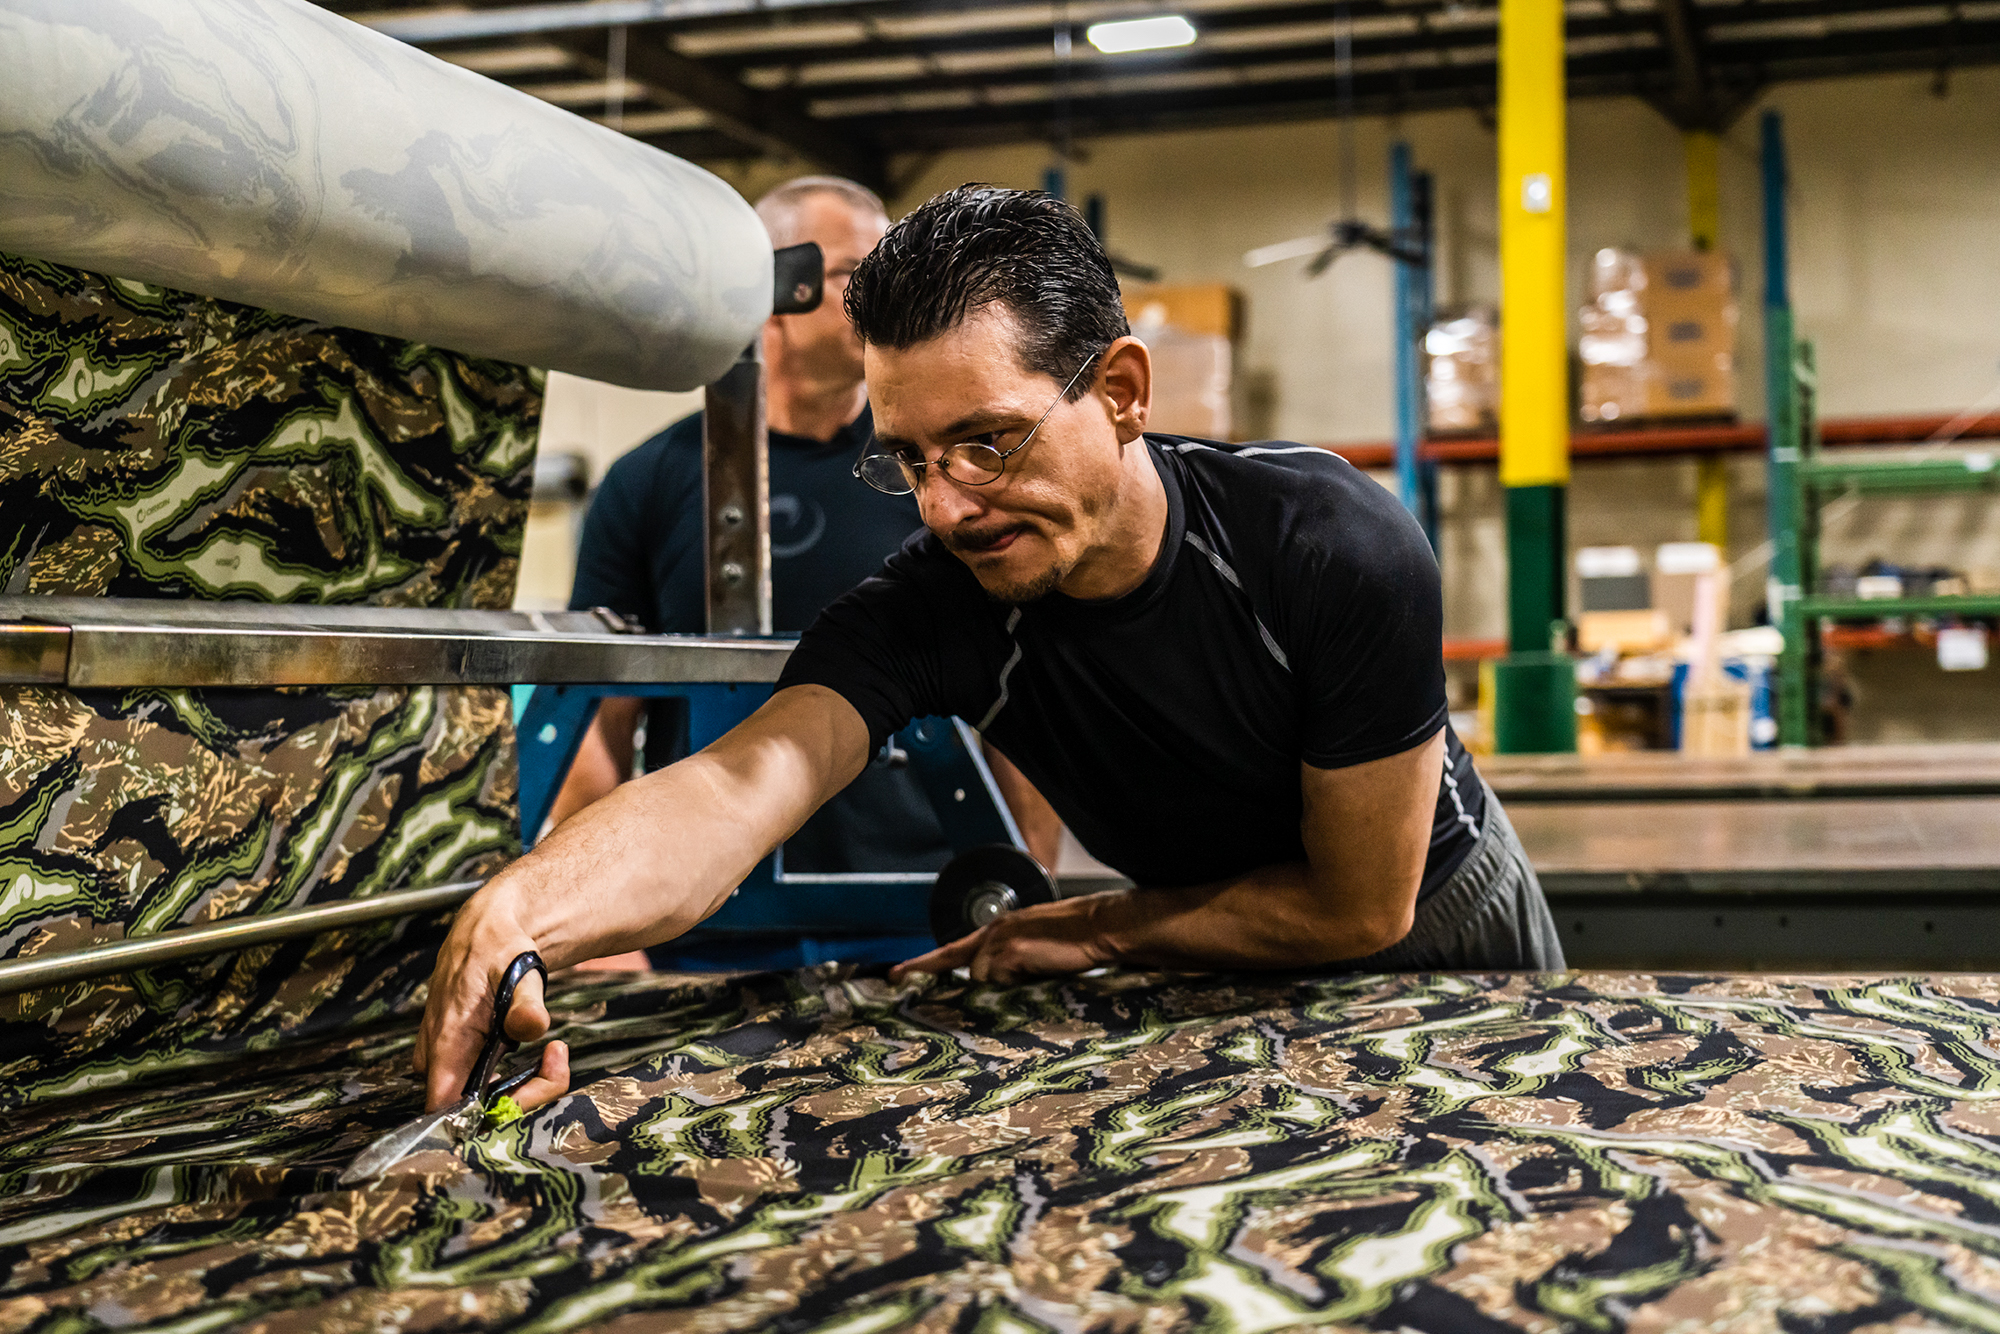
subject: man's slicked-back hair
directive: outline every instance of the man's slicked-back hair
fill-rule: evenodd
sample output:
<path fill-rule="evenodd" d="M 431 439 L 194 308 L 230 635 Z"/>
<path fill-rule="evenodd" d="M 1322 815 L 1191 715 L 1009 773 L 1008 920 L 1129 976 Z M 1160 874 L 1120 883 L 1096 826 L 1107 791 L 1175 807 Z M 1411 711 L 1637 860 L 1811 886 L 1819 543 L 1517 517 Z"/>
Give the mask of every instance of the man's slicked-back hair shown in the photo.
<path fill-rule="evenodd" d="M 894 225 L 854 273 L 845 295 L 845 308 L 864 343 L 900 350 L 939 337 L 987 305 L 1003 306 L 1020 325 L 1018 356 L 1024 368 L 1063 383 L 1129 330 L 1115 274 L 1102 247 L 1078 211 L 1050 194 L 968 183 L 933 197 Z M 1070 390 L 1072 400 L 1090 389 L 1087 375 Z"/>

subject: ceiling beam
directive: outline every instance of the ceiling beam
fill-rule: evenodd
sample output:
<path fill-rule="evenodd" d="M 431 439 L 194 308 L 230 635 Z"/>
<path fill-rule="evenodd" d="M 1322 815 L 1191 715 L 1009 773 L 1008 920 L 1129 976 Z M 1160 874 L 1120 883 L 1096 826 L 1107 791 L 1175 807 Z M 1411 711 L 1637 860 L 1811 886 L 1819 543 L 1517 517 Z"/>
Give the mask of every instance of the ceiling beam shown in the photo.
<path fill-rule="evenodd" d="M 420 45 L 542 34 L 570 33 L 672 21 L 690 21 L 852 4 L 854 0 L 579 0 L 573 3 L 546 3 L 480 10 L 447 8 L 369 15 L 360 19 L 365 25 L 404 42 Z"/>
<path fill-rule="evenodd" d="M 1937 24 L 1920 27 L 1862 30 L 1833 34 L 1809 43 L 1795 39 L 1763 39 L 1713 44 L 1710 57 L 1719 73 L 1735 73 L 1767 83 L 1835 77 L 1853 74 L 1899 72 L 1933 72 L 1948 26 Z M 1950 55 L 1953 66 L 1988 66 L 2000 64 L 2000 20 L 1963 21 Z"/>
<path fill-rule="evenodd" d="M 1085 95 L 1095 86 L 1183 72 L 1211 70 L 1254 70 L 1267 66 L 1333 61 L 1339 44 L 1331 40 L 1224 50 L 1197 46 L 1178 50 L 1072 63 L 1067 72 L 1072 96 Z M 787 87 L 814 100 L 963 89 L 995 89 L 1038 84 L 1054 85 L 1062 69 L 1053 58 L 1044 63 L 1003 70 L 992 69 L 899 78 L 868 73 L 846 78 L 824 76 Z M 1351 48 L 1358 76 L 1367 73 L 1370 62 L 1407 61 L 1414 57 L 1495 48 L 1498 31 L 1492 27 L 1466 27 L 1354 41 Z M 1571 19 L 1568 32 L 1573 42 L 1625 37 L 1638 38 L 1648 53 L 1659 51 L 1652 23 L 1637 18 Z M 1393 76 L 1405 68 L 1435 68 L 1426 61 L 1376 73 Z M 1489 59 L 1467 63 L 1490 68 Z"/>
<path fill-rule="evenodd" d="M 1330 118 L 1340 111 L 1326 79 L 1072 99 L 1070 110 L 1075 135 L 1094 135 Z M 1798 42 L 1759 43 L 1752 61 L 1739 64 L 1716 53 L 1714 72 L 1725 84 L 1819 79 L 1875 72 L 1932 72 L 1937 58 L 1937 33 L 1926 29 L 1885 45 L 1875 33 L 1856 33 L 1826 49 L 1808 58 Z M 1049 103 L 1013 107 L 993 106 L 860 118 L 892 151 L 927 151 L 1047 140 L 1053 132 Z M 1496 93 L 1496 68 L 1489 63 L 1356 78 L 1354 112 L 1365 116 L 1447 109 L 1490 109 Z M 1656 50 L 1645 65 L 1616 54 L 1570 59 L 1566 82 L 1572 99 L 1635 95 L 1650 100 L 1669 92 L 1673 71 Z M 1954 66 L 2000 65 L 2000 23 L 1966 23 L 1953 57 Z"/>
<path fill-rule="evenodd" d="M 759 148 L 791 153 L 806 158 L 824 170 L 854 180 L 879 191 L 889 187 L 886 156 L 865 132 L 835 128 L 815 120 L 787 98 L 750 89 L 740 82 L 674 50 L 659 32 L 638 28 L 627 32 L 625 76 L 707 113 L 716 127 Z M 596 73 L 608 69 L 602 33 L 550 33 L 547 40 L 570 51 L 579 63 Z"/>
<path fill-rule="evenodd" d="M 1680 129 L 1719 131 L 1725 127 L 1716 122 L 1710 91 L 1710 77 L 1704 61 L 1691 0 L 1657 0 L 1657 11 L 1662 37 L 1671 62 L 1673 78 L 1671 89 L 1659 103 L 1660 110 Z"/>
<path fill-rule="evenodd" d="M 861 137 L 828 129 L 784 97 L 760 92 L 677 51 L 658 28 L 627 28 L 624 76 L 650 88 L 667 107 L 683 103 L 705 112 L 715 127 L 763 150 L 797 154 L 825 169 L 881 191 L 889 182 L 885 155 Z M 568 53 L 576 65 L 596 77 L 608 74 L 607 35 L 601 24 L 628 19 L 642 9 L 658 18 L 671 14 L 692 17 L 699 11 L 801 8 L 826 5 L 837 0 L 584 0 L 580 3 L 497 7 L 492 0 L 473 0 L 486 8 L 426 17 L 424 21 L 462 24 L 442 37 L 418 26 L 417 19 L 381 19 L 370 26 L 404 41 L 446 40 L 463 35 L 463 27 L 484 19 L 520 20 L 525 16 L 545 25 L 523 30 L 541 33 L 548 45 Z M 587 10 L 599 23 L 562 25 L 560 19 Z"/>
<path fill-rule="evenodd" d="M 997 26 L 969 24 L 941 32 L 898 33 L 897 22 L 912 15 L 901 11 L 892 15 L 876 14 L 875 33 L 860 41 L 815 44 L 803 35 L 795 43 L 746 45 L 733 49 L 703 49 L 701 59 L 731 69 L 795 65 L 842 59 L 869 59 L 1039 47 L 1053 54 L 1052 27 L 1049 23 Z M 1334 22 L 1344 13 L 1364 31 L 1371 20 L 1389 17 L 1410 23 L 1448 10 L 1442 0 L 1429 4 L 1399 4 L 1384 0 L 1268 0 L 1257 5 L 1205 11 L 1189 7 L 1183 11 L 1198 30 L 1197 47 L 1217 37 L 1238 35 L 1247 30 Z M 688 30 L 707 40 L 713 35 L 763 31 L 740 23 L 718 24 Z M 1089 22 L 1075 17 L 1069 24 L 1073 45 L 1082 46 Z M 1497 28 L 1497 9 L 1484 26 Z M 988 0 L 980 0 L 979 10 L 996 9 Z M 1644 22 L 1643 15 L 1634 15 L 1633 22 Z"/>

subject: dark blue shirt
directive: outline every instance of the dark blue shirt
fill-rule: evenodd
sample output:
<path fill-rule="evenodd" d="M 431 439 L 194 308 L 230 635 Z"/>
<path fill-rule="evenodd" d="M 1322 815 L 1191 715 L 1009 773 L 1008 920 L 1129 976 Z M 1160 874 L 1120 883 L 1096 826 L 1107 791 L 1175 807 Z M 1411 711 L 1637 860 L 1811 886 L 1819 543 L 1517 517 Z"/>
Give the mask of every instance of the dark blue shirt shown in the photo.
<path fill-rule="evenodd" d="M 613 463 L 598 488 L 584 523 L 571 608 L 608 607 L 660 633 L 701 633 L 705 628 L 701 447 L 703 418 L 699 412 L 667 428 Z M 829 443 L 772 431 L 769 435 L 774 628 L 779 633 L 803 631 L 829 603 L 871 575 L 922 523 L 914 497 L 880 494 L 852 476 L 853 465 L 872 435 L 872 419 L 866 410 Z M 935 871 L 952 852 L 927 800 L 906 772 L 870 766 L 784 845 L 785 865 L 791 871 Z M 687 753 L 685 710 L 674 701 L 659 701 L 648 708 L 645 767 L 654 769 Z"/>

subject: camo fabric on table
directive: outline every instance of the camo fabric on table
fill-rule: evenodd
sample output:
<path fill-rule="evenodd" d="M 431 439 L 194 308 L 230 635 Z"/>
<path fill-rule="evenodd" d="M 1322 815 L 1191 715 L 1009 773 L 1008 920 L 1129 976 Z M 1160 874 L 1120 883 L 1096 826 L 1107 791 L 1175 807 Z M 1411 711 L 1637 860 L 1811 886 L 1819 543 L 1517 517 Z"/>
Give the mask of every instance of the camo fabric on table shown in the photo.
<path fill-rule="evenodd" d="M 0 1332 L 105 1328 L 673 1330 L 1265 1330 L 1304 1326 L 1417 1331 L 1995 1329 L 2000 1318 L 2000 981 L 1618 976 L 1373 977 L 1314 981 L 1109 975 L 1007 990 L 940 981 L 904 988 L 831 969 L 732 980 L 557 980 L 554 1009 L 577 1054 L 577 1091 L 528 1119 L 484 1133 L 460 1156 L 434 1145 L 370 1188 L 338 1190 L 332 1178 L 371 1135 L 414 1110 L 405 1025 L 254 1066 L 199 1073 L 170 1093 L 53 1103 L 15 1117 L 0 1138 Z"/>
<path fill-rule="evenodd" d="M 0 586 L 6 593 L 492 608 L 511 604 L 542 398 L 538 372 L 0 254 Z M 197 923 L 488 873 L 517 850 L 512 729 L 504 691 L 412 689 L 71 691 L 0 688 L 0 957 L 21 958 Z M 436 924 L 373 927 L 115 978 L 0 998 L 0 1109 L 394 1011 L 427 973 Z"/>

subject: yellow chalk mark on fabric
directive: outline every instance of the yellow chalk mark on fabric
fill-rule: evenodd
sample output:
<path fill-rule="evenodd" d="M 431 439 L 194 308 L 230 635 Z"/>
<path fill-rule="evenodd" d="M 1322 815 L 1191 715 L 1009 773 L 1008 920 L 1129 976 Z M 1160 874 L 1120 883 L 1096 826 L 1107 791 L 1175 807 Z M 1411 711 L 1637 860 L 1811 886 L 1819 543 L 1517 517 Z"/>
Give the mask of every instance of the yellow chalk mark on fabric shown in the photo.
<path fill-rule="evenodd" d="M 498 1128 L 522 1117 L 526 1113 L 510 1095 L 502 1095 L 486 1110 L 486 1125 L 488 1129 Z"/>

